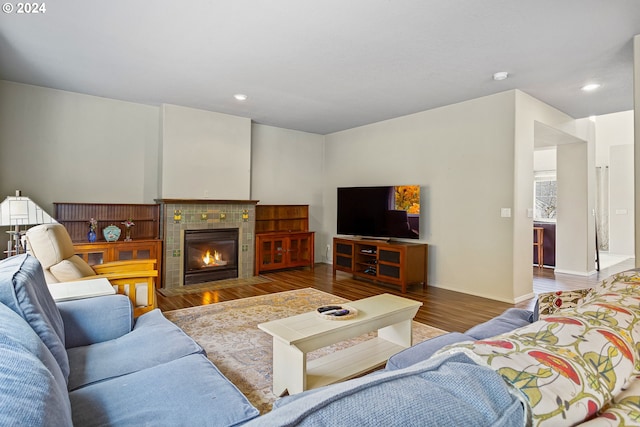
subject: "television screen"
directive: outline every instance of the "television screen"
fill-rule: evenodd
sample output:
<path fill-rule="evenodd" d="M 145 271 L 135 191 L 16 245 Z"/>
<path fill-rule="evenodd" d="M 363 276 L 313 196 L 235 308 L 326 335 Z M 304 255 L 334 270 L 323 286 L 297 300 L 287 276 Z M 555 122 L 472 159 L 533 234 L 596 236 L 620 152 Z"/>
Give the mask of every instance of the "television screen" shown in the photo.
<path fill-rule="evenodd" d="M 420 187 L 416 185 L 406 185 L 402 186 L 348 187 L 337 188 L 337 234 L 352 235 L 366 237 L 399 238 L 419 239 L 420 195 Z"/>

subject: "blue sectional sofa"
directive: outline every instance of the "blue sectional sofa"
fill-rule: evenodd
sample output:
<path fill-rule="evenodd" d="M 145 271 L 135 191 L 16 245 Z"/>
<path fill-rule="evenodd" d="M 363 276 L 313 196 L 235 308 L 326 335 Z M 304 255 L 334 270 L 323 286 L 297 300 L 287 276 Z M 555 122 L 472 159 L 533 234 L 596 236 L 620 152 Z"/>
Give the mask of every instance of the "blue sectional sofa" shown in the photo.
<path fill-rule="evenodd" d="M 0 262 L 0 425 L 33 426 L 281 426 L 355 425 L 360 426 L 553 426 L 576 425 L 591 426 L 638 425 L 640 393 L 640 272 L 632 271 L 612 276 L 590 291 L 574 306 L 536 319 L 535 313 L 511 308 L 498 317 L 465 332 L 448 334 L 416 345 L 392 357 L 384 370 L 359 378 L 279 399 L 270 413 L 261 416 L 233 384 L 229 382 L 205 356 L 201 347 L 155 310 L 133 320 L 130 300 L 121 294 L 55 304 L 48 291 L 39 262 L 26 254 Z"/>
<path fill-rule="evenodd" d="M 179 328 L 164 318 L 159 310 L 151 311 L 134 320 L 130 300 L 124 295 L 115 295 L 55 303 L 48 290 L 40 263 L 30 255 L 19 255 L 0 262 L 0 425 L 7 426 L 208 426 L 231 426 L 238 425 L 258 416 L 259 412 L 240 392 L 206 357 L 202 348 Z"/>

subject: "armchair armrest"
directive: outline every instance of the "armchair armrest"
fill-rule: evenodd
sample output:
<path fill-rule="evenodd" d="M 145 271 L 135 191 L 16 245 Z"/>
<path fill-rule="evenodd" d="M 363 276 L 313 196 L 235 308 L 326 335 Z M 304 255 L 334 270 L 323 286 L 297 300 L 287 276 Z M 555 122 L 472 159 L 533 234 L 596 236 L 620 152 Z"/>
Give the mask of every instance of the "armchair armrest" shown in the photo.
<path fill-rule="evenodd" d="M 140 271 L 135 271 L 101 274 L 95 277 L 102 277 L 108 279 L 111 284 L 117 288 L 117 293 L 127 295 L 130 299 L 134 307 L 134 315 L 137 317 L 156 308 L 157 306 L 155 294 L 155 282 L 158 275 L 158 270 L 144 270 Z M 138 289 L 139 285 L 141 289 L 140 295 L 138 295 Z"/>
<path fill-rule="evenodd" d="M 155 293 L 155 280 L 158 276 L 158 270 L 134 270 L 123 272 L 121 269 L 116 272 L 107 272 L 91 276 L 91 279 L 106 278 L 115 289 L 117 293 L 127 295 L 133 304 L 135 318 L 147 312 L 157 308 Z M 138 295 L 138 287 L 144 290 Z M 77 281 L 87 280 L 86 278 L 77 279 Z"/>
<path fill-rule="evenodd" d="M 134 320 L 131 301 L 124 295 L 104 296 L 56 303 L 63 319 L 65 334 L 65 347 L 69 348 L 107 341 L 125 335 L 132 330 Z"/>
<path fill-rule="evenodd" d="M 118 273 L 149 270 L 155 270 L 157 260 L 153 259 L 139 259 L 135 260 L 116 261 L 100 264 L 93 265 L 92 267 L 96 274 L 114 273 Z"/>

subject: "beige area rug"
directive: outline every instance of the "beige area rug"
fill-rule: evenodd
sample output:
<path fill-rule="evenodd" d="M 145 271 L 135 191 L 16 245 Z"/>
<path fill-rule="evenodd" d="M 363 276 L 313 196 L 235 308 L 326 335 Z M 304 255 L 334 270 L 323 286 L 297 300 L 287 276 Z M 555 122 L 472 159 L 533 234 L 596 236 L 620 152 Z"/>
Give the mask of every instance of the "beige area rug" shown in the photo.
<path fill-rule="evenodd" d="M 252 285 L 271 282 L 272 280 L 266 277 L 260 276 L 254 276 L 244 279 L 227 279 L 191 285 L 183 286 L 175 288 L 162 288 L 157 291 L 163 295 L 168 297 L 173 296 L 204 292 L 205 291 L 212 291 L 248 285 Z"/>
<path fill-rule="evenodd" d="M 165 316 L 180 327 L 206 350 L 208 357 L 229 380 L 234 383 L 263 414 L 270 411 L 273 403 L 278 397 L 272 393 L 272 337 L 256 327 L 260 323 L 311 311 L 320 306 L 335 303 L 344 303 L 348 300 L 310 288 L 302 289 L 171 311 L 165 312 Z M 414 344 L 445 333 L 445 331 L 413 321 L 413 340 Z M 371 338 L 375 333 L 367 335 L 307 354 L 309 360 Z"/>

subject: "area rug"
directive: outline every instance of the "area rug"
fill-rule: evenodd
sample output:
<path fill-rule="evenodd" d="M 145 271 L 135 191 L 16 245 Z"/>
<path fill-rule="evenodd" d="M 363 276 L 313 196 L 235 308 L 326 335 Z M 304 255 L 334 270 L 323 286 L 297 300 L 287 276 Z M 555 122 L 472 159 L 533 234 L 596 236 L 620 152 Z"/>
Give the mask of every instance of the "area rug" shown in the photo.
<path fill-rule="evenodd" d="M 273 403 L 278 397 L 272 393 L 272 337 L 256 327 L 260 323 L 311 311 L 322 305 L 347 303 L 348 300 L 310 288 L 290 291 L 165 312 L 165 316 L 180 327 L 206 350 L 208 357 L 231 382 L 235 384 L 248 399 L 263 414 L 270 411 Z M 414 344 L 445 333 L 445 331 L 413 321 L 413 340 Z M 318 350 L 308 354 L 308 361 L 334 351 L 345 348 L 372 337 L 375 333 L 371 334 Z"/>
<path fill-rule="evenodd" d="M 272 280 L 263 276 L 254 276 L 244 279 L 227 279 L 191 285 L 177 287 L 175 288 L 162 288 L 157 291 L 163 295 L 168 297 L 202 292 L 219 290 L 248 285 L 253 285 L 272 282 Z"/>

